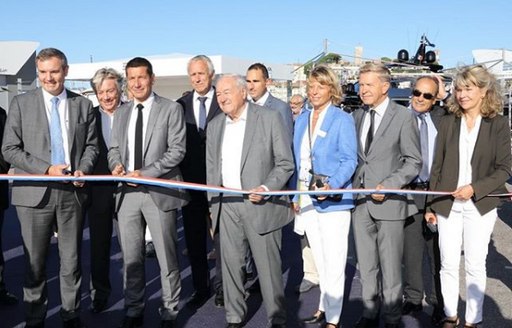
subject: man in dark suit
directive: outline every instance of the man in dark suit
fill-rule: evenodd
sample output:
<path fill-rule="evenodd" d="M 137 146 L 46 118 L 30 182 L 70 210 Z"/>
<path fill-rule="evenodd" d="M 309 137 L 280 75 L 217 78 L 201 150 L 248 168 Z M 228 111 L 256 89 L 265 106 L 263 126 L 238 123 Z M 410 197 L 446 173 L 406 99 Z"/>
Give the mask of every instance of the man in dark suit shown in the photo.
<path fill-rule="evenodd" d="M 421 158 L 418 128 L 411 112 L 388 99 L 390 84 L 390 71 L 382 64 L 369 63 L 361 67 L 359 75 L 360 97 L 369 110 L 359 109 L 353 113 L 359 138 L 358 157 L 358 165 L 353 181 L 354 185 L 369 189 L 399 189 L 409 184 L 419 173 L 421 166 Z M 362 287 L 363 316 L 355 326 L 356 328 L 379 327 L 379 312 L 384 315 L 385 327 L 390 328 L 398 327 L 401 318 L 402 286 L 401 269 L 404 238 L 403 234 L 404 220 L 418 211 L 411 198 L 398 194 L 377 194 L 367 195 L 359 194 L 356 203 L 356 207 L 353 213 L 353 227 Z"/>
<path fill-rule="evenodd" d="M 187 137 L 185 157 L 180 165 L 184 181 L 202 184 L 206 184 L 206 163 L 205 159 L 206 145 L 206 134 L 208 122 L 221 112 L 212 83 L 215 73 L 213 64 L 209 57 L 202 55 L 198 55 L 189 60 L 187 70 L 193 91 L 178 100 L 184 109 Z M 206 193 L 201 191 L 188 191 L 191 198 L 189 204 L 182 208 L 183 222 L 186 244 L 191 267 L 194 292 L 186 304 L 193 307 L 200 307 L 208 300 L 210 293 L 209 271 L 207 257 L 207 246 L 209 211 Z M 216 275 L 214 284 L 215 294 L 215 303 L 218 307 L 223 306 L 223 298 L 220 255 L 220 248 L 217 244 Z M 218 242 L 218 235 L 214 231 L 215 238 Z"/>
<path fill-rule="evenodd" d="M 8 181 L 4 180 L 0 182 L 0 305 L 14 305 L 18 303 L 18 300 L 16 296 L 8 292 L 6 288 L 3 276 L 5 263 L 4 260 L 2 248 L 2 229 L 4 217 L 4 212 L 9 206 L 9 188 Z M 0 106 L 0 145 L 1 147 L 4 130 L 6 118 L 6 113 L 4 109 Z M 0 153 L 0 174 L 6 174 L 10 168 L 10 164 L 6 162 Z"/>
<path fill-rule="evenodd" d="M 217 84 L 216 91 L 220 107 L 226 115 L 219 115 L 210 122 L 207 133 L 206 163 L 207 167 L 207 184 L 247 190 L 253 192 L 283 189 L 295 169 L 288 134 L 284 130 L 278 113 L 248 102 L 247 98 L 246 83 L 241 76 L 227 75 L 220 78 Z M 249 246 L 258 269 L 263 301 L 266 308 L 269 324 L 273 327 L 285 327 L 286 316 L 280 254 L 282 227 L 291 221 L 288 196 L 264 197 L 258 194 L 242 195 L 212 193 L 208 194 L 210 204 L 213 229 L 219 225 L 226 315 L 228 327 L 242 327 L 247 315 L 247 305 L 245 301 L 243 270 L 246 252 Z"/>
<path fill-rule="evenodd" d="M 258 105 L 266 107 L 279 112 L 283 120 L 284 128 L 289 135 L 291 141 L 293 133 L 293 115 L 290 106 L 285 102 L 273 96 L 267 89 L 268 86 L 271 82 L 267 67 L 260 63 L 256 63 L 249 66 L 246 75 L 246 81 L 247 83 L 249 96 L 251 101 Z"/>
<path fill-rule="evenodd" d="M 124 266 L 125 316 L 120 326 L 124 328 L 138 327 L 143 324 L 145 280 L 145 229 L 147 224 L 151 233 L 159 265 L 162 289 L 162 305 L 159 310 L 162 328 L 173 328 L 177 314 L 181 286 L 177 252 L 177 209 L 187 204 L 187 195 L 185 191 L 156 186 L 127 184 L 121 184 L 116 195 L 116 204 Z M 179 165 L 185 154 L 186 132 L 182 105 L 152 93 L 152 88 L 155 78 L 151 64 L 146 58 L 136 57 L 127 62 L 125 70 L 128 87 L 134 98 L 116 110 L 108 156 L 109 167 L 113 175 L 125 175 L 129 177 L 147 177 L 182 181 Z"/>
<path fill-rule="evenodd" d="M 41 88 L 16 96 L 11 103 L 6 124 L 2 149 L 5 160 L 14 166 L 16 174 L 43 174 L 53 176 L 73 175 L 77 177 L 92 173 L 98 154 L 96 122 L 92 104 L 89 100 L 65 89 L 64 82 L 68 69 L 66 56 L 59 50 L 52 48 L 47 48 L 40 51 L 36 58 L 36 64 Z M 12 204 L 16 206 L 20 222 L 26 261 L 26 274 L 24 290 L 24 298 L 27 327 L 43 327 L 47 309 L 46 267 L 45 263 L 54 226 L 58 229 L 58 243 L 60 258 L 60 290 L 62 304 L 60 313 L 65 327 L 82 327 L 79 316 L 81 296 L 80 292 L 81 276 L 80 259 L 84 209 L 88 193 L 83 182 L 76 181 L 72 183 L 54 182 L 13 182 L 12 193 Z"/>
<path fill-rule="evenodd" d="M 109 277 L 111 241 L 113 226 L 115 182 L 95 182 L 90 185 L 90 202 L 88 208 L 88 214 L 90 238 L 91 270 L 90 290 L 91 300 L 90 310 L 96 314 L 106 309 L 111 291 L 111 286 Z M 108 167 L 107 155 L 110 142 L 111 132 L 114 114 L 120 103 L 123 79 L 120 73 L 111 68 L 100 68 L 91 79 L 91 85 L 99 102 L 99 106 L 94 107 L 96 118 L 96 127 L 98 138 L 99 152 L 98 159 L 94 168 L 93 174 L 100 175 L 107 175 L 111 173 Z"/>
<path fill-rule="evenodd" d="M 429 228 L 424 219 L 426 195 L 418 194 L 412 196 L 420 212 L 405 219 L 404 234 L 404 256 L 403 260 L 404 268 L 404 299 L 402 310 L 402 315 L 414 314 L 422 310 L 422 302 L 424 294 L 423 281 L 423 255 L 426 247 L 430 266 L 430 274 L 432 290 L 427 297 L 427 302 L 434 307 L 431 317 L 432 324 L 438 325 L 444 317 L 443 304 L 440 282 L 440 257 L 437 231 L 433 228 Z M 425 76 L 417 79 L 414 86 L 411 101 L 411 109 L 417 121 L 420 132 L 420 141 L 422 157 L 422 168 L 419 175 L 408 187 L 413 190 L 428 190 L 429 184 L 430 168 L 432 164 L 435 142 L 438 128 L 441 120 L 447 114 L 444 108 L 435 105 L 437 99 L 445 99 L 444 89 L 438 78 L 431 76 Z"/>

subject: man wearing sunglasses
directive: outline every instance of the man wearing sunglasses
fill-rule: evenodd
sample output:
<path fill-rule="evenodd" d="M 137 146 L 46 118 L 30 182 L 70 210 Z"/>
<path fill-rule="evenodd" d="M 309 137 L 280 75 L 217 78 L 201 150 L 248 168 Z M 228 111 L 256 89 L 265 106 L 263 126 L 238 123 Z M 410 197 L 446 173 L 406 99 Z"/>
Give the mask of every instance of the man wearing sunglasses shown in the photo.
<path fill-rule="evenodd" d="M 426 195 L 414 195 L 413 198 L 420 212 L 406 219 L 404 227 L 404 253 L 403 262 L 405 269 L 403 279 L 404 291 L 404 300 L 402 308 L 402 315 L 416 314 L 422 311 L 422 303 L 424 291 L 422 269 L 424 249 L 427 248 L 430 269 L 431 291 L 427 295 L 426 300 L 433 308 L 431 319 L 433 325 L 438 325 L 444 317 L 442 296 L 441 292 L 439 272 L 440 268 L 440 257 L 438 243 L 438 235 L 435 226 L 428 226 L 423 218 L 426 199 Z M 416 80 L 412 93 L 410 107 L 420 129 L 420 139 L 422 158 L 422 168 L 419 175 L 408 187 L 414 190 L 428 190 L 430 171 L 432 163 L 435 141 L 439 124 L 446 112 L 444 108 L 436 105 L 436 100 L 443 100 L 447 98 L 440 76 L 424 76 Z"/>

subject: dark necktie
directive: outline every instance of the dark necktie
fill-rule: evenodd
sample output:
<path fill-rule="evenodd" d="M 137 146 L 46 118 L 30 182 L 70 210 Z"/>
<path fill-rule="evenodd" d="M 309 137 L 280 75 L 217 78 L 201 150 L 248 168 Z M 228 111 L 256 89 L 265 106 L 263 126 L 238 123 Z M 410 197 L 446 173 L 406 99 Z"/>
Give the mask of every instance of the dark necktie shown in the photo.
<path fill-rule="evenodd" d="M 143 164 L 143 126 L 143 116 L 142 109 L 145 107 L 141 104 L 139 104 L 135 107 L 138 109 L 138 113 L 136 123 L 135 130 L 135 134 L 134 157 L 134 170 L 138 170 L 138 169 L 142 168 Z"/>
<path fill-rule="evenodd" d="M 204 130 L 206 125 L 206 108 L 205 103 L 207 99 L 207 97 L 198 97 L 198 98 L 200 102 L 199 112 L 198 127 L 200 130 Z"/>
<path fill-rule="evenodd" d="M 367 134 L 365 146 L 365 155 L 367 154 L 370 148 L 371 144 L 373 140 L 374 132 L 374 126 L 375 110 L 371 109 L 369 110 L 370 118 L 370 126 Z"/>
<path fill-rule="evenodd" d="M 63 142 L 62 131 L 59 112 L 58 110 L 59 100 L 58 96 L 51 99 L 52 104 L 50 122 L 50 130 L 51 152 L 51 159 L 52 165 L 65 164 L 65 158 Z"/>
<path fill-rule="evenodd" d="M 419 179 L 423 182 L 429 181 L 429 172 L 428 168 L 429 162 L 429 151 L 428 146 L 429 142 L 428 133 L 428 128 L 426 120 L 426 117 L 424 113 L 419 114 L 420 121 L 420 140 L 422 160 L 422 167 L 419 175 Z"/>

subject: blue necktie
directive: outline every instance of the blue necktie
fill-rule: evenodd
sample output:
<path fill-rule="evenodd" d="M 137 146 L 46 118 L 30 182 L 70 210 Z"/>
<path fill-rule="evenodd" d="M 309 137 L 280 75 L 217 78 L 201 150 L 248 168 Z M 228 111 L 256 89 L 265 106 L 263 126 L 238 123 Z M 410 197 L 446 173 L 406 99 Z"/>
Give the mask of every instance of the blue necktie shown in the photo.
<path fill-rule="evenodd" d="M 419 179 L 423 182 L 429 181 L 429 172 L 428 168 L 429 162 L 429 150 L 428 143 L 429 145 L 428 132 L 428 128 L 426 120 L 426 117 L 424 113 L 418 115 L 421 121 L 420 126 L 420 140 L 422 160 L 422 167 L 419 175 Z"/>
<path fill-rule="evenodd" d="M 198 98 L 200 102 L 199 112 L 198 127 L 200 130 L 204 130 L 206 125 L 206 108 L 205 103 L 207 99 L 207 97 L 198 97 Z"/>
<path fill-rule="evenodd" d="M 59 112 L 58 110 L 59 100 L 58 96 L 51 99 L 52 105 L 50 121 L 50 129 L 51 151 L 51 161 L 52 165 L 65 164 L 65 159 L 63 142 L 62 131 Z"/>

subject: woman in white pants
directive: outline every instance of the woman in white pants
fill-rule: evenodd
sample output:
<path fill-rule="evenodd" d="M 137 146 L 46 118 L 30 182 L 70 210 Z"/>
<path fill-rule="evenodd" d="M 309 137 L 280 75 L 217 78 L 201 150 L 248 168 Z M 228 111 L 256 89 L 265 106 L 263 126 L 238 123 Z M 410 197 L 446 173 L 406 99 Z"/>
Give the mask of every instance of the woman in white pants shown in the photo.
<path fill-rule="evenodd" d="M 341 91 L 339 82 L 332 70 L 325 66 L 317 66 L 311 71 L 307 81 L 308 98 L 314 110 L 302 112 L 295 121 L 294 132 L 294 153 L 296 165 L 296 173 L 291 186 L 302 190 L 351 188 L 351 179 L 357 164 L 357 142 L 354 122 L 351 116 L 338 107 L 341 102 Z M 310 244 L 319 276 L 320 298 L 318 309 L 312 316 L 301 321 L 312 324 L 323 323 L 324 327 L 337 327 L 340 320 L 344 293 L 345 271 L 350 223 L 350 209 L 354 207 L 352 195 L 345 195 L 312 197 L 307 195 L 294 196 L 293 204 L 296 215 L 296 230 L 304 229 Z"/>
<path fill-rule="evenodd" d="M 438 224 L 441 259 L 441 287 L 444 300 L 444 310 L 447 317 L 444 321 L 444 328 L 457 327 L 459 323 L 457 309 L 459 294 L 459 264 L 462 244 L 464 248 L 466 283 L 466 298 L 465 327 L 478 327 L 483 320 L 482 310 L 486 283 L 486 259 L 491 235 L 497 216 L 498 197 L 488 197 L 489 194 L 506 192 L 504 185 L 510 175 L 511 162 L 510 131 L 506 118 L 498 114 L 503 106 L 500 89 L 495 77 L 480 65 L 465 68 L 458 72 L 454 80 L 454 97 L 450 100 L 449 107 L 453 115 L 447 116 L 442 123 L 437 136 L 436 149 L 430 177 L 430 189 L 437 191 L 454 191 L 449 195 L 431 197 L 425 218 L 429 222 Z"/>

